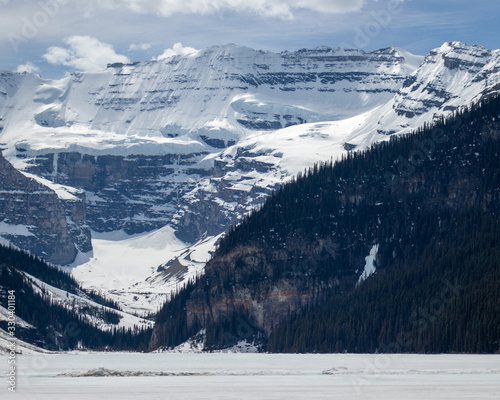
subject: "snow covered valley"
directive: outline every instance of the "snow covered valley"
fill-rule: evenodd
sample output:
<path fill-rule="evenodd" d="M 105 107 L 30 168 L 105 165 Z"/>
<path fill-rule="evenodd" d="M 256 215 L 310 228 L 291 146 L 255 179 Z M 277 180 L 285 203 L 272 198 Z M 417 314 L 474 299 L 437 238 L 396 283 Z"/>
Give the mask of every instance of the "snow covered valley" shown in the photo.
<path fill-rule="evenodd" d="M 321 355 L 219 354 L 186 354 L 88 353 L 69 353 L 65 354 L 17 355 L 17 399 L 124 399 L 291 399 L 392 399 L 498 399 L 500 395 L 500 355 L 445 355 L 343 354 Z M 0 373 L 3 393 L 7 393 L 7 358 L 2 356 Z"/>

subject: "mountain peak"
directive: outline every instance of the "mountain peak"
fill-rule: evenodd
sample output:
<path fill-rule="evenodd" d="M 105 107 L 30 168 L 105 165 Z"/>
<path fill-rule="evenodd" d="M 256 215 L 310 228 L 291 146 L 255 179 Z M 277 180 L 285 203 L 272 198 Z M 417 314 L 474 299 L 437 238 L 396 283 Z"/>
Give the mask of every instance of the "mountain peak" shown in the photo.
<path fill-rule="evenodd" d="M 226 43 L 228 44 L 210 46 L 201 50 L 200 49 L 200 53 L 214 53 L 229 54 L 233 54 L 233 55 L 242 53 L 251 52 L 260 52 L 265 53 L 261 50 L 256 50 L 252 48 L 245 46 L 240 45 L 233 43 Z"/>
<path fill-rule="evenodd" d="M 469 45 L 463 42 L 459 41 L 454 41 L 452 42 L 445 42 L 441 47 L 437 48 L 430 52 L 431 56 L 436 54 L 445 55 L 455 54 L 458 55 L 476 57 L 487 57 L 491 55 L 492 51 L 487 49 L 480 45 Z"/>

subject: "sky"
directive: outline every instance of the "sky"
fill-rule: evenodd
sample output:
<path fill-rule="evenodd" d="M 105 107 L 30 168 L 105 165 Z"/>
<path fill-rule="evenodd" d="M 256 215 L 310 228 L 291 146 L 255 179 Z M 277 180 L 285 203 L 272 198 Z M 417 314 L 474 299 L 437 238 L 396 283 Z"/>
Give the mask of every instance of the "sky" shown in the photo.
<path fill-rule="evenodd" d="M 98 71 L 104 69 L 108 63 L 142 61 L 166 57 L 173 54 L 186 54 L 214 45 L 233 43 L 257 49 L 276 52 L 321 46 L 355 48 L 370 51 L 395 45 L 415 54 L 424 55 L 448 41 L 460 41 L 470 44 L 478 44 L 492 50 L 500 48 L 500 1 L 496 0 L 222 0 L 0 0 L 0 70 L 37 73 L 45 78 L 59 78 L 72 71 Z"/>

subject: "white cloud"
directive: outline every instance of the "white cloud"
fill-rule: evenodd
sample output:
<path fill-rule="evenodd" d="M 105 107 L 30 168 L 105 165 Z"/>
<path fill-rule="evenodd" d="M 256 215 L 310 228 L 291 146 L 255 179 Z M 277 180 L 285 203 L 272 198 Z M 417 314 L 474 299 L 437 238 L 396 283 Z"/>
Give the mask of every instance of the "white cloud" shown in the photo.
<path fill-rule="evenodd" d="M 146 51 L 152 47 L 153 46 L 149 43 L 143 43 L 139 44 L 131 44 L 128 49 L 128 51 Z"/>
<path fill-rule="evenodd" d="M 16 70 L 16 72 L 21 73 L 25 73 L 23 72 L 29 73 L 33 73 L 39 71 L 39 69 L 37 66 L 30 62 L 27 62 L 27 63 L 23 65 L 19 65 Z"/>
<path fill-rule="evenodd" d="M 183 47 L 181 43 L 175 43 L 172 48 L 166 49 L 157 59 L 159 60 L 168 58 L 177 55 L 187 55 L 196 53 L 198 50 L 191 47 Z"/>
<path fill-rule="evenodd" d="M 138 13 L 151 13 L 167 17 L 176 14 L 211 14 L 222 13 L 226 11 L 247 12 L 269 17 L 278 17 L 286 19 L 292 19 L 298 10 L 309 10 L 324 13 L 344 13 L 361 10 L 366 0 L 250 0 L 138 0 L 92 0 L 92 6 L 99 8 L 122 8 L 125 6 L 131 10 Z M 87 0 L 87 4 L 91 3 Z"/>
<path fill-rule="evenodd" d="M 48 48 L 47 52 L 42 57 L 51 64 L 67 66 L 82 71 L 97 71 L 105 69 L 108 63 L 122 62 L 123 63 L 129 63 L 130 61 L 126 56 L 117 54 L 110 44 L 104 43 L 93 37 L 89 36 L 71 36 L 63 41 L 69 46 L 65 48 L 53 46 Z"/>

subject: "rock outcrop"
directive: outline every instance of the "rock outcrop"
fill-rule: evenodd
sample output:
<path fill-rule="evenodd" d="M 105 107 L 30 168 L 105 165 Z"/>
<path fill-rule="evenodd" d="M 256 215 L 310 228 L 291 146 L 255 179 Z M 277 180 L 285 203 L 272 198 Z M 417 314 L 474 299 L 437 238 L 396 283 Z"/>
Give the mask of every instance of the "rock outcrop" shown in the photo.
<path fill-rule="evenodd" d="M 0 154 L 0 236 L 15 246 L 28 251 L 35 255 L 40 256 L 52 263 L 63 265 L 71 263 L 75 258 L 78 250 L 86 252 L 91 250 L 90 231 L 86 225 L 85 206 L 85 198 L 83 194 L 78 195 L 66 193 L 66 199 L 61 199 L 55 191 L 33 179 L 29 178 L 14 168 L 4 157 Z"/>

